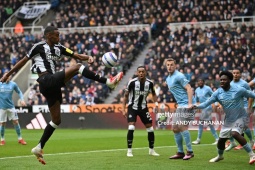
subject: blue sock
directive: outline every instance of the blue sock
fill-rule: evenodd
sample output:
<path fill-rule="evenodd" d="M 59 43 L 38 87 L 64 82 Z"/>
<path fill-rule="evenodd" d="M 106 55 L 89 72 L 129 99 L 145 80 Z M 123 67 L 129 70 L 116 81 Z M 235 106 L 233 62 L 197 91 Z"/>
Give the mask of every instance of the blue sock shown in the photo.
<path fill-rule="evenodd" d="M 14 127 L 18 136 L 18 139 L 22 139 L 21 134 L 21 129 L 19 124 L 15 124 Z"/>
<path fill-rule="evenodd" d="M 231 143 L 234 143 L 235 141 L 233 137 L 231 136 L 229 139 Z"/>
<path fill-rule="evenodd" d="M 247 153 L 250 153 L 252 150 L 249 144 L 247 142 L 246 144 L 242 146 Z"/>
<path fill-rule="evenodd" d="M 202 136 L 203 130 L 203 125 L 201 124 L 199 124 L 198 131 L 198 139 L 200 140 Z"/>
<path fill-rule="evenodd" d="M 210 129 L 211 132 L 215 139 L 218 140 L 219 138 L 217 133 L 213 125 L 209 125 Z"/>
<path fill-rule="evenodd" d="M 0 126 L 1 139 L 4 139 L 5 130 L 5 126 Z"/>
<path fill-rule="evenodd" d="M 224 151 L 225 150 L 222 150 L 218 149 L 218 155 L 221 156 L 223 155 Z"/>
<path fill-rule="evenodd" d="M 184 153 L 183 146 L 183 141 L 181 133 L 179 132 L 180 133 L 175 133 L 174 136 L 175 140 L 178 150 L 178 152 L 183 153 Z"/>
<path fill-rule="evenodd" d="M 187 149 L 187 151 L 192 152 L 193 152 L 191 142 L 190 132 L 188 130 L 184 130 L 186 131 L 181 132 L 185 141 Z"/>
<path fill-rule="evenodd" d="M 252 140 L 252 134 L 250 129 L 248 128 L 243 132 L 246 134 L 250 141 Z"/>

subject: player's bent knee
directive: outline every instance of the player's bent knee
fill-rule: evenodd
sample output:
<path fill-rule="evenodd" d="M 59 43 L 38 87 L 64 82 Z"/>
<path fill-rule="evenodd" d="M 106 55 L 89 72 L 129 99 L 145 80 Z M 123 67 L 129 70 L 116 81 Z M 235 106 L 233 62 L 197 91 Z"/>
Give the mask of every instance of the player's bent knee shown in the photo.
<path fill-rule="evenodd" d="M 154 129 L 152 125 L 151 127 L 147 128 L 146 127 L 147 132 L 154 132 Z"/>
<path fill-rule="evenodd" d="M 135 126 L 133 125 L 129 125 L 128 128 L 128 130 L 135 130 Z"/>

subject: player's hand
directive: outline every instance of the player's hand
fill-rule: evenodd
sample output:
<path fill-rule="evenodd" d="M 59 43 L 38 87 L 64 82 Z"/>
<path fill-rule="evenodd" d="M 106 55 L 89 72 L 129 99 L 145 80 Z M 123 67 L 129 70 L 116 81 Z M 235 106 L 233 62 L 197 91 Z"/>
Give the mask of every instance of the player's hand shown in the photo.
<path fill-rule="evenodd" d="M 91 64 L 94 62 L 94 58 L 91 56 L 90 55 L 87 61 L 90 65 Z"/>
<path fill-rule="evenodd" d="M 189 110 L 196 109 L 198 107 L 195 105 L 188 105 L 187 109 Z"/>
<path fill-rule="evenodd" d="M 23 106 L 26 106 L 26 104 L 24 100 L 23 100 L 19 103 Z"/>
<path fill-rule="evenodd" d="M 123 110 L 122 108 L 122 113 L 125 118 L 127 118 L 127 113 L 124 108 Z"/>
<path fill-rule="evenodd" d="M 3 77 L 0 79 L 0 82 L 6 82 L 8 80 L 9 76 L 6 74 L 8 73 L 4 73 Z"/>

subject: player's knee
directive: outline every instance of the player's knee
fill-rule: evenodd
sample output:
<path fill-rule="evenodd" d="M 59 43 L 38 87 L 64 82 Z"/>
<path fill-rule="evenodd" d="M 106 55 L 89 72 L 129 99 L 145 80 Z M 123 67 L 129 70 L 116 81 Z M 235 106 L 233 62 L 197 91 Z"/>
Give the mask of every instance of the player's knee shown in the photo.
<path fill-rule="evenodd" d="M 128 128 L 128 130 L 135 130 L 135 126 L 133 125 L 129 125 Z"/>
<path fill-rule="evenodd" d="M 19 123 L 18 120 L 14 120 L 12 121 L 14 125 L 17 125 Z"/>
<path fill-rule="evenodd" d="M 151 127 L 147 128 L 146 127 L 147 132 L 154 132 L 154 129 L 152 125 Z"/>

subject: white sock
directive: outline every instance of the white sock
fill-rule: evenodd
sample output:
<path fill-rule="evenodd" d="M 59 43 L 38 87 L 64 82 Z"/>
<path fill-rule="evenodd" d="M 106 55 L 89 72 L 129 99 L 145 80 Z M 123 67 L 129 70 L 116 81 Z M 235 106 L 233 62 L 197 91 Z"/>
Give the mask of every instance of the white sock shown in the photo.
<path fill-rule="evenodd" d="M 85 66 L 83 64 L 79 69 L 79 73 L 82 74 L 82 73 L 85 68 Z"/>
<path fill-rule="evenodd" d="M 128 148 L 128 152 L 132 152 L 132 148 Z"/>

